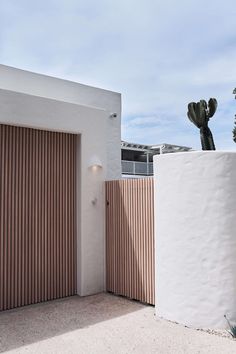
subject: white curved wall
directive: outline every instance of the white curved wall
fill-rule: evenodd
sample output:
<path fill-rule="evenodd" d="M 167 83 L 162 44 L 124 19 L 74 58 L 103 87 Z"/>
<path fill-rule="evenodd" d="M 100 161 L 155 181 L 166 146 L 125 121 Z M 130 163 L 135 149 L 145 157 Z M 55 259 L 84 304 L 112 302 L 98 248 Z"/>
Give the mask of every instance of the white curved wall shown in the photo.
<path fill-rule="evenodd" d="M 231 320 L 236 320 L 236 152 L 203 151 L 205 152 L 197 152 L 179 153 L 155 156 L 154 161 L 155 195 L 155 227 L 156 249 L 156 311 L 159 316 L 190 326 L 200 328 L 228 328 L 224 317 L 226 313 Z"/>

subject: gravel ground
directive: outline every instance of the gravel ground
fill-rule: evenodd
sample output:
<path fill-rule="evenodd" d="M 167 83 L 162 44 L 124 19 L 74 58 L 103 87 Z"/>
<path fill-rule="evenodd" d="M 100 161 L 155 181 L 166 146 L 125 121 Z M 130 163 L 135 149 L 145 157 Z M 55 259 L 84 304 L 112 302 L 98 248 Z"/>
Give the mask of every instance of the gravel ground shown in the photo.
<path fill-rule="evenodd" d="M 52 354 L 69 353 L 87 353 L 91 354 L 98 353 L 125 353 L 129 354 L 134 353 L 146 354 L 153 353 L 168 354 L 173 353 L 180 354 L 184 353 L 191 354 L 199 353 L 216 354 L 236 354 L 236 342 L 225 332 L 214 332 L 208 333 L 203 331 L 190 329 L 171 322 L 155 318 L 153 307 L 108 294 L 100 294 L 83 298 L 76 296 L 68 298 L 25 307 L 0 313 L 0 352 L 19 353 L 48 353 Z"/>

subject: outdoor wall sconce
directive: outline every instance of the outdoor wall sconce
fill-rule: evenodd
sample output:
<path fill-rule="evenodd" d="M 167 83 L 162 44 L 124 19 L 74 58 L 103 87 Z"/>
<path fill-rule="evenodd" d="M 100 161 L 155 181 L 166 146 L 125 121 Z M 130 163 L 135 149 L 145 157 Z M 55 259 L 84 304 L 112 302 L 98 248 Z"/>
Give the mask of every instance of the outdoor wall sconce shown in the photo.
<path fill-rule="evenodd" d="M 93 156 L 89 161 L 88 167 L 92 169 L 92 170 L 96 170 L 103 167 L 102 164 L 101 160 L 96 156 Z"/>
<path fill-rule="evenodd" d="M 111 114 L 110 114 L 109 118 L 114 119 L 112 118 L 117 118 L 117 113 L 113 113 Z"/>

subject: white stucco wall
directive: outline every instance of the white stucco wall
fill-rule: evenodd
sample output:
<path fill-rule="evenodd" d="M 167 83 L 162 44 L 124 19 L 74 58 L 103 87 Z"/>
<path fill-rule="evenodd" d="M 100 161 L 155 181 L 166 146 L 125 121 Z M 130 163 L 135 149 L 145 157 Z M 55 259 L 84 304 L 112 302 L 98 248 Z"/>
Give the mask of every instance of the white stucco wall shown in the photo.
<path fill-rule="evenodd" d="M 236 168 L 236 152 L 229 152 L 210 151 L 206 152 L 191 152 L 154 156 L 155 190 L 155 207 L 156 297 L 156 311 L 159 316 L 189 326 L 201 328 L 228 328 L 224 317 L 226 313 L 231 320 L 236 320 Z"/>
<path fill-rule="evenodd" d="M 120 146 L 121 138 L 121 94 L 119 93 L 93 87 L 70 81 L 26 71 L 3 65 L 0 65 L 0 89 L 12 91 L 64 102 L 85 106 L 92 108 L 97 108 L 107 112 L 107 118 L 114 113 L 118 114 L 116 119 L 106 119 L 106 127 L 107 131 L 105 140 L 107 147 L 107 155 L 108 165 L 106 179 L 116 179 L 120 177 L 121 173 L 121 150 Z M 96 134 L 93 135 L 96 139 Z"/>
<path fill-rule="evenodd" d="M 32 73 L 0 65 L 0 124 L 8 124 L 41 129 L 74 133 L 78 135 L 78 172 L 77 176 L 78 196 L 78 228 L 77 232 L 78 276 L 78 295 L 86 295 L 96 293 L 104 290 L 105 282 L 105 223 L 104 180 L 109 179 L 116 179 L 121 177 L 120 154 L 120 126 L 121 98 L 119 94 L 66 81 Z M 95 155 L 102 161 L 102 168 L 95 170 L 89 169 L 89 160 Z M 117 118 L 109 119 L 110 114 L 117 112 Z M 98 202 L 94 205 L 91 201 L 96 198 Z"/>

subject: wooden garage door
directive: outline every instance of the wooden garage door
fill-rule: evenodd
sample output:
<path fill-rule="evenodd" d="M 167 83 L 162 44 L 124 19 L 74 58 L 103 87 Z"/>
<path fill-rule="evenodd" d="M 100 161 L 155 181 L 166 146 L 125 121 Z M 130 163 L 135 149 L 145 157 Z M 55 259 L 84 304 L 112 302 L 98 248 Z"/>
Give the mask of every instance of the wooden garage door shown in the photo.
<path fill-rule="evenodd" d="M 15 307 L 58 298 L 75 294 L 76 290 L 76 246 L 75 242 L 76 228 L 76 167 L 76 135 L 44 131 L 33 129 L 0 125 L 0 310 L 10 309 Z"/>

